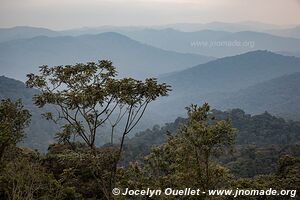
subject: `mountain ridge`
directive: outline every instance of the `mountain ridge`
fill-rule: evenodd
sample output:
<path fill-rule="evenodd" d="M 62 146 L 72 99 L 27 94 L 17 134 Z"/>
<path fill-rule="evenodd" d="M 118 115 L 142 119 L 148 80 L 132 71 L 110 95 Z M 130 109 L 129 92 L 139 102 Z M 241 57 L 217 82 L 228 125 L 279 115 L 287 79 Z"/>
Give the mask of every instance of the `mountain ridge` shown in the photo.
<path fill-rule="evenodd" d="M 291 74 L 285 75 L 266 81 L 259 83 L 244 89 L 242 89 L 230 95 L 230 97 L 226 98 L 219 103 L 219 108 L 233 108 L 238 107 L 245 110 L 247 112 L 253 113 L 257 113 L 267 111 L 282 117 L 300 120 L 300 114 L 295 111 L 300 109 L 300 73 L 296 72 Z"/>
<path fill-rule="evenodd" d="M 9 41 L 17 39 L 26 39 L 42 35 L 51 36 L 59 36 L 60 34 L 59 32 L 51 30 L 51 29 L 41 27 L 23 26 L 14 26 L 16 27 L 4 28 L 0 28 L 0 43 L 2 42 Z"/>
<path fill-rule="evenodd" d="M 237 70 L 244 73 L 245 78 L 248 74 L 248 76 L 254 75 L 258 76 L 260 80 L 251 81 L 248 85 L 249 86 L 254 83 L 269 79 L 276 78 L 277 74 L 272 76 L 265 74 L 271 77 L 269 78 L 265 78 L 259 74 L 256 74 L 255 69 L 264 71 L 266 74 L 268 70 L 273 68 L 276 66 L 278 71 L 278 76 L 289 73 L 289 70 L 282 67 L 282 65 L 286 65 L 289 64 L 294 66 L 290 70 L 291 72 L 295 72 L 300 69 L 300 58 L 296 57 L 286 56 L 274 53 L 269 51 L 263 50 L 259 50 L 257 51 L 253 51 L 242 54 L 222 58 L 218 59 L 202 64 L 174 73 L 170 76 L 164 76 L 163 81 L 168 82 L 174 83 L 175 87 L 177 85 L 175 80 L 183 80 L 185 82 L 182 87 L 186 87 L 190 85 L 190 81 L 194 81 L 193 83 L 195 84 L 195 80 L 199 78 L 194 76 L 198 75 L 205 79 L 205 76 L 212 76 L 215 72 L 221 73 L 220 75 L 225 75 L 220 72 L 227 73 L 225 74 L 229 76 L 233 75 L 224 71 L 226 68 L 232 70 L 231 73 L 237 73 Z M 242 70 L 248 70 L 249 74 Z M 264 69 L 263 66 L 270 68 L 268 69 Z M 206 73 L 205 75 L 202 74 Z"/>
<path fill-rule="evenodd" d="M 228 107 L 222 107 L 222 100 L 228 98 L 234 93 L 238 91 L 262 82 L 266 81 L 285 75 L 300 72 L 300 58 L 280 55 L 272 52 L 260 50 L 234 56 L 222 58 L 192 67 L 188 69 L 172 73 L 168 75 L 159 78 L 160 82 L 165 82 L 173 87 L 169 97 L 153 104 L 152 111 L 156 113 L 163 109 L 164 111 L 164 122 L 174 120 L 179 116 L 183 116 L 185 112 L 184 108 L 188 105 L 192 104 L 200 104 L 207 102 L 214 106 L 218 106 L 224 109 Z"/>
<path fill-rule="evenodd" d="M 28 39 L 23 39 L 0 43 L 0 66 L 5 74 L 20 80 L 24 80 L 24 74 L 32 72 L 36 72 L 38 66 L 46 64 L 51 65 L 56 65 L 73 64 L 83 62 L 95 61 L 105 59 L 112 60 L 116 66 L 119 66 L 118 70 L 122 76 L 133 76 L 139 78 L 144 78 L 150 76 L 155 76 L 160 73 L 166 73 L 175 70 L 183 69 L 194 65 L 212 60 L 215 58 L 193 54 L 181 53 L 164 50 L 141 43 L 121 34 L 109 32 L 95 35 L 69 36 L 62 36 L 54 37 L 40 36 Z M 17 71 L 20 75 L 15 76 Z"/>

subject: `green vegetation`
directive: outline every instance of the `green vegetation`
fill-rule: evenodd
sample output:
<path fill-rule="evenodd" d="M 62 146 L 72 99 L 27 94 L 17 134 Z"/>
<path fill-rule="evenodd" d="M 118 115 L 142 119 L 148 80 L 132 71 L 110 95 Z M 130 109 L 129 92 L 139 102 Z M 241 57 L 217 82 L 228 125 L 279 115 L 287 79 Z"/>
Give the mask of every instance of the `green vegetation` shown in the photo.
<path fill-rule="evenodd" d="M 171 187 L 176 188 L 185 187 L 198 188 L 205 192 L 208 189 L 218 188 L 220 184 L 225 182 L 226 178 L 229 174 L 227 169 L 215 162 L 213 158 L 223 155 L 231 151 L 234 142 L 235 132 L 231 125 L 228 121 L 218 121 L 211 119 L 208 114 L 209 110 L 208 104 L 205 104 L 201 107 L 194 105 L 188 108 L 188 120 L 186 124 L 180 127 L 177 134 L 168 138 L 167 142 L 156 148 L 152 149 L 151 153 L 146 158 L 144 170 L 148 170 L 146 174 L 148 181 L 150 178 L 150 183 L 149 187 L 153 188 L 166 188 Z"/>
<path fill-rule="evenodd" d="M 158 84 L 155 78 L 146 79 L 144 82 L 130 78 L 116 79 L 117 72 L 110 61 L 103 60 L 98 63 L 92 63 L 52 67 L 44 66 L 40 67 L 40 75 L 28 74 L 27 86 L 38 88 L 41 92 L 33 97 L 37 106 L 42 107 L 48 104 L 55 106 L 57 112 L 56 116 L 50 112 L 44 114 L 45 118 L 57 122 L 61 120 L 65 123 L 61 132 L 57 133 L 56 138 L 60 144 L 68 145 L 70 148 L 68 152 L 61 156 L 65 157 L 66 163 L 70 163 L 69 169 L 71 173 L 76 166 L 83 167 L 81 161 L 91 163 L 91 167 L 88 167 L 87 173 L 96 180 L 96 185 L 107 199 L 111 198 L 111 191 L 114 187 L 116 183 L 116 179 L 117 165 L 121 157 L 125 138 L 138 123 L 142 117 L 149 103 L 161 96 L 166 96 L 170 88 L 165 84 Z M 96 135 L 104 134 L 98 131 L 100 127 L 109 123 L 111 127 L 111 136 L 110 147 L 104 151 L 96 147 Z M 114 131 L 121 121 L 125 122 L 121 136 L 121 140 L 120 144 L 114 145 Z M 79 148 L 76 144 L 78 139 L 83 142 L 83 147 Z"/>
<path fill-rule="evenodd" d="M 226 120 L 219 120 L 220 114 L 227 115 L 233 113 L 243 113 L 242 118 L 245 114 L 240 110 L 236 110 L 229 113 L 225 112 L 209 111 L 209 105 L 205 104 L 201 107 L 193 106 L 188 109 L 188 120 L 179 119 L 172 125 L 168 124 L 160 130 L 156 127 L 138 135 L 137 138 L 141 139 L 145 133 L 154 133 L 151 135 L 160 136 L 156 133 L 169 127 L 178 126 L 178 121 L 183 121 L 175 135 L 168 134 L 167 139 L 164 143 L 152 149 L 142 162 L 131 162 L 122 172 L 121 188 L 158 188 L 162 189 L 170 187 L 179 189 L 188 187 L 191 188 L 200 188 L 204 191 L 208 189 L 236 188 L 266 190 L 270 188 L 280 190 L 286 188 L 290 188 L 294 190 L 299 190 L 300 177 L 299 176 L 299 161 L 300 146 L 296 144 L 298 141 L 292 140 L 295 144 L 285 148 L 275 145 L 271 148 L 253 146 L 234 145 L 236 130 L 232 128 L 233 124 Z M 282 197 L 253 196 L 255 197 L 240 197 L 243 199 L 282 199 Z M 200 199 L 231 199 L 232 197 L 225 196 L 221 197 L 203 195 Z M 156 199 L 173 199 L 169 196 L 160 196 Z M 193 197 L 187 198 L 175 196 L 174 199 L 193 199 Z M 272 117 L 273 123 L 278 122 L 278 118 Z M 266 130 L 260 127 L 262 134 Z M 248 114 L 247 118 L 252 118 Z M 262 116 L 260 119 L 266 120 Z M 236 132 L 238 137 L 240 132 Z M 257 138 L 258 143 L 261 138 Z M 137 142 L 135 138 L 131 140 Z"/>
<path fill-rule="evenodd" d="M 154 126 L 152 130 L 146 130 L 129 139 L 128 135 L 140 121 L 150 103 L 160 97 L 168 95 L 170 88 L 167 84 L 159 84 L 156 79 L 152 78 L 141 81 L 130 78 L 117 78 L 117 71 L 110 61 L 103 60 L 98 63 L 91 63 L 52 67 L 41 66 L 39 74 L 28 74 L 27 86 L 40 90 L 34 96 L 34 103 L 41 109 L 46 106 L 53 107 L 42 115 L 62 128 L 56 132 L 56 142 L 50 145 L 46 154 L 27 148 L 22 148 L 17 145 L 24 137 L 24 130 L 29 125 L 30 115 L 20 101 L 3 100 L 0 105 L 0 146 L 1 150 L 0 177 L 0 199 L 32 200 L 37 199 L 71 200 L 92 199 L 136 199 L 130 196 L 113 196 L 111 191 L 114 187 L 135 189 L 196 188 L 205 191 L 212 189 L 279 189 L 300 190 L 300 146 L 299 142 L 300 122 L 288 121 L 273 116 L 268 113 L 252 116 L 239 109 L 224 112 L 211 109 L 207 102 L 201 106 L 193 105 L 187 107 L 187 118 L 178 118 L 174 123 L 170 123 L 163 127 Z M 135 197 L 139 199 L 229 199 L 233 197 L 225 196 L 214 197 L 203 193 L 199 196 L 175 196 Z M 109 143 L 99 146 L 97 140 L 103 140 L 109 132 Z M 242 199 L 277 199 L 277 197 L 255 196 Z M 115 140 L 118 135 L 120 140 Z"/>
<path fill-rule="evenodd" d="M 21 101 L 13 102 L 9 99 L 5 100 L 2 100 L 0 104 L 0 161 L 2 161 L 2 159 L 6 150 L 12 145 L 16 145 L 19 141 L 21 141 L 24 136 L 24 128 L 28 125 L 30 117 L 30 113 L 25 108 L 24 110 Z"/>
<path fill-rule="evenodd" d="M 40 108 L 36 107 L 32 99 L 34 95 L 38 93 L 38 90 L 27 88 L 23 82 L 3 76 L 0 76 L 0 99 L 11 99 L 11 101 L 18 101 L 18 99 L 22 99 L 22 103 L 25 109 L 29 111 L 31 115 L 31 122 L 28 126 L 25 131 L 26 137 L 22 141 L 20 145 L 35 149 L 45 153 L 50 143 L 54 142 L 55 133 L 59 127 L 51 122 L 44 119 L 41 117 L 41 113 L 53 111 L 50 107 Z"/>

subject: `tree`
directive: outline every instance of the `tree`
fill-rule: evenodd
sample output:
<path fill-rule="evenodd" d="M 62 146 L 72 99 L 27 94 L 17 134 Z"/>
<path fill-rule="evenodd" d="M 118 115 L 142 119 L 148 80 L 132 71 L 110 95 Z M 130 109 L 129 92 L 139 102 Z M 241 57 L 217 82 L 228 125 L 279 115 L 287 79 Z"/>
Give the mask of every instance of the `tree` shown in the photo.
<path fill-rule="evenodd" d="M 300 158 L 287 155 L 280 157 L 279 161 L 279 165 L 276 174 L 280 181 L 276 182 L 280 185 L 281 188 L 285 188 L 292 189 L 298 191 L 300 190 Z M 299 197 L 299 193 L 297 196 Z"/>
<path fill-rule="evenodd" d="M 24 138 L 24 130 L 29 124 L 31 115 L 30 114 L 28 110 L 24 109 L 22 104 L 20 100 L 13 102 L 9 99 L 5 99 L 7 100 L 2 100 L 0 104 L 0 160 L 1 162 L 5 152 L 5 151 L 9 146 L 14 145 L 15 145 Z"/>
<path fill-rule="evenodd" d="M 209 113 L 210 108 L 208 104 L 205 104 L 199 108 L 197 105 L 192 105 L 187 108 L 188 114 L 188 118 L 187 123 L 180 127 L 178 133 L 174 136 L 170 137 L 166 145 L 162 146 L 160 150 L 154 150 L 154 154 L 158 151 L 165 151 L 170 157 L 169 162 L 171 167 L 175 170 L 182 173 L 187 177 L 192 173 L 197 179 L 198 184 L 205 190 L 209 189 L 213 186 L 216 186 L 216 180 L 213 180 L 213 176 L 223 175 L 221 174 L 227 170 L 214 162 L 212 158 L 226 153 L 226 150 L 230 150 L 233 146 L 235 137 L 235 129 L 232 128 L 230 122 L 222 120 L 217 122 Z"/>
<path fill-rule="evenodd" d="M 148 187 L 161 188 L 198 188 L 204 191 L 215 188 L 219 189 L 229 184 L 229 170 L 218 163 L 215 158 L 230 152 L 233 147 L 235 136 L 235 130 L 231 125 L 229 121 L 221 120 L 216 120 L 210 115 L 208 103 L 202 106 L 192 105 L 187 108 L 188 112 L 188 118 L 186 123 L 180 127 L 175 135 L 169 135 L 167 142 L 157 147 L 153 148 L 152 152 L 146 157 L 145 166 L 141 168 L 134 164 L 135 167 L 128 169 L 136 169 L 129 172 L 123 172 L 124 176 L 128 178 L 128 173 L 135 181 L 122 182 L 124 188 L 128 186 L 125 184 L 136 183 L 135 185 L 147 185 L 143 180 L 147 180 Z M 142 177 L 139 181 L 135 180 L 138 177 Z M 137 172 L 137 175 L 132 175 L 133 172 Z"/>
<path fill-rule="evenodd" d="M 198 166 L 204 164 L 205 168 L 205 181 L 206 189 L 211 186 L 212 182 L 210 178 L 211 174 L 209 170 L 210 160 L 212 156 L 218 156 L 225 153 L 229 149 L 230 151 L 233 146 L 235 138 L 235 129 L 233 129 L 229 121 L 215 121 L 214 117 L 209 118 L 209 113 L 210 107 L 206 102 L 201 108 L 196 105 L 192 105 L 187 108 L 188 112 L 188 121 L 186 126 L 181 129 L 181 133 L 183 136 L 190 144 L 193 147 Z M 200 168 L 199 171 L 200 174 Z"/>
<path fill-rule="evenodd" d="M 44 114 L 45 117 L 56 122 L 62 119 L 65 123 L 61 132 L 57 134 L 58 141 L 70 145 L 75 151 L 74 140 L 72 143 L 71 138 L 75 138 L 79 137 L 90 149 L 95 159 L 97 159 L 96 136 L 102 134 L 102 139 L 105 131 L 100 132 L 99 127 L 110 124 L 111 128 L 111 146 L 114 146 L 113 139 L 116 126 L 122 124 L 121 141 L 119 145 L 118 155 L 113 157 L 115 159 L 112 171 L 110 187 L 115 183 L 114 179 L 117 168 L 117 164 L 120 159 L 126 135 L 138 124 L 149 104 L 161 96 L 166 96 L 170 90 L 170 87 L 164 83 L 160 85 L 155 78 L 149 78 L 144 81 L 136 80 L 132 78 L 128 78 L 116 79 L 117 72 L 111 61 L 103 60 L 97 63 L 91 62 L 84 64 L 80 64 L 49 67 L 45 65 L 40 67 L 39 75 L 31 74 L 27 75 L 28 79 L 26 83 L 28 87 L 39 89 L 41 92 L 34 96 L 35 105 L 42 107 L 48 104 L 53 105 L 57 111 L 56 115 L 50 112 Z"/>
<path fill-rule="evenodd" d="M 285 190 L 289 191 L 285 196 L 281 195 L 276 195 L 272 196 L 268 195 L 262 196 L 251 196 L 247 197 L 246 195 L 243 199 L 273 199 L 271 200 L 291 199 L 292 198 L 299 199 L 297 192 L 300 188 L 300 158 L 287 155 L 284 155 L 279 159 L 278 164 L 278 168 L 272 173 L 265 175 L 259 175 L 252 178 L 244 178 L 236 179 L 232 181 L 232 188 L 239 188 L 257 190 L 267 190 L 271 188 L 278 191 Z M 235 199 L 230 197 L 227 199 Z"/>
<path fill-rule="evenodd" d="M 15 147 L 15 151 L 13 152 L 13 156 L 1 170 L 0 173 L 0 199 L 26 200 L 39 199 L 68 200 L 66 199 L 82 199 L 80 194 L 76 193 L 73 187 L 63 186 L 61 184 L 61 180 L 56 180 L 52 173 L 49 173 L 46 168 L 42 165 L 43 161 L 43 157 L 37 152 L 27 148 L 21 148 Z"/>
<path fill-rule="evenodd" d="M 45 118 L 56 120 L 62 119 L 68 122 L 63 131 L 58 137 L 63 141 L 69 140 L 71 135 L 74 134 L 81 137 L 86 144 L 91 148 L 95 147 L 96 134 L 99 127 L 110 121 L 112 130 L 117 126 L 121 120 L 125 118 L 125 125 L 122 136 L 122 145 L 126 135 L 135 127 L 143 115 L 149 103 L 160 96 L 166 96 L 170 88 L 165 84 L 158 84 L 156 79 L 152 78 L 146 79 L 144 82 L 130 78 L 116 79 L 117 74 L 116 70 L 111 61 L 102 60 L 97 63 L 92 62 L 83 64 L 49 67 L 47 65 L 40 67 L 40 75 L 28 74 L 28 80 L 26 83 L 28 87 L 35 87 L 42 92 L 34 96 L 35 104 L 40 107 L 44 107 L 47 103 L 55 106 L 57 110 L 57 118 L 54 118 L 52 113 L 46 113 Z M 112 131 L 112 137 L 114 132 Z"/>

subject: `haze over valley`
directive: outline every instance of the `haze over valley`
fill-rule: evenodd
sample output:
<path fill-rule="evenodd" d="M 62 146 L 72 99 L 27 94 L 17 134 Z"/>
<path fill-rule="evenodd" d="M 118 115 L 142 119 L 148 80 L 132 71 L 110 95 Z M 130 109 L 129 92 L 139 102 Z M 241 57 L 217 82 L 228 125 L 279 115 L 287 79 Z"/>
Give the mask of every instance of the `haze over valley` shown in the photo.
<path fill-rule="evenodd" d="M 67 200 L 126 200 L 138 199 L 173 200 L 199 199 L 208 200 L 247 199 L 251 200 L 272 199 L 300 199 L 300 0 L 125 0 L 0 0 L 0 200 L 32 200 L 36 199 Z"/>
<path fill-rule="evenodd" d="M 297 88 L 292 86 L 298 84 L 296 77 L 300 71 L 300 59 L 297 52 L 300 52 L 300 41 L 297 27 L 284 27 L 256 22 L 230 23 L 215 22 L 206 24 L 175 24 L 155 26 L 104 26 L 100 27 L 57 31 L 45 28 L 25 27 L 27 26 L 0 29 L 0 64 L 2 75 L 25 82 L 27 73 L 38 72 L 38 67 L 46 64 L 50 66 L 81 63 L 106 59 L 112 60 L 119 73 L 119 77 L 131 76 L 140 79 L 148 77 L 158 77 L 159 82 L 164 82 L 172 86 L 172 90 L 169 96 L 165 97 L 151 105 L 136 131 L 145 129 L 157 124 L 162 124 L 174 120 L 179 116 L 185 116 L 184 107 L 192 103 L 200 104 L 208 101 L 215 108 L 225 110 L 235 108 L 243 108 L 247 113 L 257 114 L 266 111 L 285 118 L 296 120 L 300 119 L 300 115 L 297 111 L 299 107 Z M 229 46 L 224 41 L 231 41 L 252 42 L 245 46 Z M 26 96 L 25 104 L 37 112 L 30 100 L 32 94 Z M 205 46 L 203 42 L 223 42 L 222 46 Z M 50 136 L 51 128 L 46 128 L 45 134 L 48 141 L 52 141 Z M 2 89 L 2 97 L 12 97 L 11 93 L 7 93 L 6 89 Z M 280 91 L 276 84 L 283 84 L 282 88 L 288 87 L 290 90 Z M 17 89 L 19 94 L 25 92 L 25 86 Z M 283 106 L 289 103 L 290 109 L 284 111 Z M 15 90 L 11 84 L 4 88 Z M 3 83 L 14 81 L 8 81 L 3 77 Z M 293 81 L 288 80 L 293 76 Z M 191 30 L 192 26 L 197 30 Z M 18 97 L 13 95 L 14 100 Z"/>

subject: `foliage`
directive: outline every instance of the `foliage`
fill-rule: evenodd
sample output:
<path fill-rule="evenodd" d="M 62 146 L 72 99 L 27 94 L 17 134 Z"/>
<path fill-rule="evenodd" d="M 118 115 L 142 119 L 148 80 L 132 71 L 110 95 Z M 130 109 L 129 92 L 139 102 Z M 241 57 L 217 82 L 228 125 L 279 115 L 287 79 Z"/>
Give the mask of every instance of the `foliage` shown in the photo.
<path fill-rule="evenodd" d="M 237 146 L 235 152 L 230 156 L 224 156 L 220 158 L 220 161 L 231 170 L 232 173 L 237 177 L 254 177 L 258 175 L 264 175 L 269 174 L 275 171 L 279 166 L 279 161 L 282 156 L 288 155 L 296 157 L 300 157 L 300 145 L 294 144 L 296 145 L 270 145 L 262 147 L 261 146 L 249 145 Z"/>
<path fill-rule="evenodd" d="M 148 104 L 162 96 L 166 96 L 170 89 L 168 85 L 158 83 L 156 79 L 152 78 L 141 81 L 130 78 L 117 78 L 117 72 L 110 61 L 99 61 L 99 63 L 91 63 L 52 67 L 42 66 L 38 75 L 28 74 L 27 87 L 40 89 L 33 99 L 40 108 L 51 104 L 57 112 L 44 113 L 45 118 L 63 126 L 56 136 L 58 143 L 50 145 L 46 155 L 42 155 L 35 151 L 15 146 L 24 138 L 24 130 L 29 122 L 30 115 L 20 101 L 3 100 L 0 106 L 0 150 L 1 155 L 0 176 L 0 199 L 52 199 L 56 200 L 103 199 L 133 199 L 128 196 L 112 196 L 111 191 L 113 187 L 136 189 L 194 188 L 203 191 L 210 189 L 236 188 L 249 189 L 300 189 L 299 140 L 300 123 L 275 117 L 266 112 L 260 115 L 250 116 L 238 108 L 224 112 L 211 109 L 206 103 L 201 106 L 193 105 L 187 108 L 188 119 L 179 118 L 173 123 L 167 124 L 163 127 L 156 126 L 138 134 L 124 146 L 124 141 L 143 116 Z M 199 197 L 158 196 L 153 199 L 231 199 L 231 197 L 211 197 L 203 194 Z M 109 144 L 98 146 L 96 140 L 104 140 L 109 125 L 111 130 Z M 113 141 L 117 130 L 121 130 L 121 139 L 120 144 Z M 277 199 L 268 197 L 246 197 L 243 199 Z M 125 158 L 119 163 L 123 150 Z"/>
<path fill-rule="evenodd" d="M 300 135 L 298 134 L 300 130 L 300 123 L 296 121 L 287 121 L 282 118 L 273 116 L 267 112 L 257 115 L 252 116 L 246 113 L 240 109 L 234 109 L 224 112 L 214 110 L 213 113 L 214 116 L 219 119 L 230 119 L 234 127 L 238 129 L 237 144 L 243 145 L 247 145 L 252 144 L 261 146 L 271 144 L 281 144 L 285 145 L 292 144 L 300 140 Z"/>
<path fill-rule="evenodd" d="M 165 84 L 159 84 L 156 79 L 150 78 L 143 81 L 128 78 L 116 79 L 117 72 L 111 61 L 103 60 L 96 63 L 91 62 L 84 64 L 48 67 L 49 66 L 41 66 L 39 75 L 31 74 L 27 74 L 28 80 L 26 83 L 28 87 L 40 89 L 38 90 L 42 91 L 34 96 L 35 105 L 42 107 L 48 104 L 53 105 L 57 111 L 56 115 L 51 112 L 44 113 L 44 117 L 55 122 L 63 121 L 62 131 L 57 134 L 56 138 L 60 144 L 67 146 L 68 148 L 52 157 L 51 161 L 60 166 L 63 171 L 56 174 L 64 179 L 64 185 L 72 185 L 86 197 L 102 197 L 106 199 L 111 199 L 111 190 L 116 181 L 117 164 L 121 157 L 125 138 L 138 123 L 144 114 L 148 104 L 155 100 L 161 96 L 166 96 L 169 90 L 169 86 Z M 111 139 L 109 148 L 96 148 L 96 138 L 104 139 L 104 135 L 102 127 L 106 125 L 111 125 Z M 118 149 L 114 142 L 115 128 L 122 123 L 121 141 Z M 88 190 L 80 185 L 76 184 L 79 179 L 83 184 L 88 181 L 91 185 Z M 80 147 L 76 146 L 78 141 L 85 143 Z M 67 174 L 67 179 L 63 178 Z"/>
<path fill-rule="evenodd" d="M 294 121 L 286 121 L 281 118 L 273 116 L 268 113 L 264 113 L 259 115 L 255 115 L 251 116 L 240 109 L 235 109 L 228 111 L 224 111 L 212 110 L 209 115 L 216 118 L 218 120 L 230 120 L 233 127 L 237 129 L 237 133 L 235 142 L 237 146 L 232 156 L 222 156 L 218 159 L 224 164 L 238 177 L 252 177 L 259 174 L 269 174 L 277 168 L 279 157 L 286 154 L 298 157 L 300 153 L 299 143 L 300 139 L 300 122 Z M 157 126 L 152 129 L 141 132 L 135 135 L 133 138 L 129 139 L 125 147 L 126 150 L 125 155 L 124 164 L 128 164 L 131 160 L 137 160 L 143 163 L 143 157 L 149 154 L 151 150 L 151 147 L 163 144 L 167 139 L 167 133 L 174 135 L 181 124 L 187 123 L 187 119 L 179 118 L 173 122 L 161 127 L 161 128 Z"/>
<path fill-rule="evenodd" d="M 106 147 L 96 148 L 93 152 L 85 145 L 78 143 L 72 145 L 77 147 L 75 152 L 71 146 L 60 144 L 55 144 L 50 147 L 47 155 L 44 161 L 44 165 L 61 183 L 65 187 L 72 187 L 84 197 L 82 198 L 105 198 L 109 200 L 110 196 L 111 174 L 113 169 L 118 152 L 116 148 L 110 147 Z"/>
<path fill-rule="evenodd" d="M 187 108 L 188 112 L 188 119 L 186 124 L 181 126 L 176 135 L 168 138 L 167 142 L 153 149 L 150 155 L 146 157 L 145 165 L 142 169 L 137 163 L 128 167 L 128 171 L 123 174 L 129 178 L 128 174 L 135 173 L 129 181 L 125 183 L 126 187 L 136 187 L 145 185 L 144 181 L 147 180 L 148 186 L 155 188 L 198 188 L 204 191 L 215 188 L 223 187 L 227 183 L 230 176 L 229 171 L 218 163 L 213 159 L 231 150 L 233 146 L 235 135 L 235 130 L 228 121 L 217 121 L 209 117 L 209 107 L 207 103 L 200 107 L 193 105 Z M 135 180 L 140 178 L 140 180 Z"/>
<path fill-rule="evenodd" d="M 260 145 L 234 146 L 236 131 L 232 126 L 233 122 L 242 126 L 242 119 L 253 119 L 238 112 L 234 112 L 232 123 L 226 118 L 227 112 L 224 116 L 215 111 L 211 111 L 207 103 L 200 107 L 193 105 L 187 108 L 188 112 L 188 119 L 179 119 L 174 123 L 161 128 L 157 126 L 138 135 L 134 140 L 138 145 L 142 145 L 141 141 L 148 141 L 147 145 L 151 146 L 150 140 L 154 133 L 156 138 L 156 144 L 163 142 L 160 146 L 155 146 L 142 162 L 132 159 L 130 164 L 121 165 L 117 168 L 116 179 L 116 187 L 135 189 L 163 189 L 171 187 L 175 189 L 194 188 L 204 191 L 210 189 L 226 189 L 230 188 L 253 189 L 290 189 L 299 190 L 300 179 L 298 175 L 300 171 L 299 164 L 300 146 L 296 144 L 264 146 Z M 3 157 L 5 163 L 2 167 L 0 173 L 0 199 L 52 199 L 56 200 L 107 199 L 128 199 L 133 198 L 128 196 L 111 196 L 111 187 L 113 183 L 112 175 L 115 163 L 119 156 L 119 149 L 117 145 L 106 145 L 92 149 L 86 144 L 79 141 L 71 141 L 51 145 L 46 156 L 29 149 L 19 148 L 14 145 L 8 146 Z M 161 195 L 151 199 L 231 199 L 231 197 L 187 196 L 167 196 Z M 263 127 L 267 128 L 273 122 L 281 122 L 264 114 L 256 119 L 264 120 L 269 118 Z M 277 197 L 249 197 L 242 199 L 276 199 Z M 126 145 L 125 155 L 131 152 L 130 146 Z M 258 126 L 257 131 L 265 132 L 262 126 Z M 296 128 L 298 123 L 288 121 Z M 147 140 L 143 139 L 145 133 L 149 134 Z M 256 120 L 255 124 L 261 122 Z M 171 133 L 176 131 L 176 135 Z"/>
<path fill-rule="evenodd" d="M 55 179 L 52 174 L 47 171 L 45 167 L 43 167 L 41 161 L 41 157 L 38 153 L 33 151 L 29 149 L 20 149 L 16 148 L 18 149 L 14 149 L 14 158 L 10 159 L 7 163 L 2 169 L 0 173 L 0 198 L 5 199 L 25 200 L 40 199 L 56 199 L 54 200 L 71 199 L 66 197 L 72 195 L 80 195 L 73 192 L 71 195 L 72 188 L 67 187 L 63 188 L 58 180 Z"/>
<path fill-rule="evenodd" d="M 286 155 L 281 157 L 278 162 L 278 168 L 274 172 L 267 175 L 263 175 L 257 176 L 253 178 L 243 178 L 237 179 L 232 181 L 232 188 L 254 189 L 261 190 L 266 190 L 270 188 L 278 190 L 278 191 L 283 190 L 294 190 L 299 191 L 300 181 L 300 161 L 299 157 L 294 157 Z M 259 199 L 259 198 L 276 200 L 283 199 L 283 196 L 262 196 L 258 197 L 249 197 L 244 199 Z M 300 195 L 294 193 L 291 195 L 296 195 L 292 198 L 298 199 Z M 286 199 L 290 197 L 285 197 Z"/>
<path fill-rule="evenodd" d="M 31 115 L 31 120 L 29 125 L 24 131 L 26 137 L 22 141 L 22 145 L 29 147 L 33 149 L 37 149 L 42 152 L 46 153 L 48 146 L 53 140 L 55 133 L 59 128 L 60 124 L 57 125 L 50 121 L 45 120 L 40 115 L 45 112 L 55 111 L 48 106 L 41 108 L 36 107 L 32 99 L 35 94 L 39 93 L 39 91 L 31 88 L 27 88 L 23 82 L 3 76 L 0 76 L 0 99 L 5 99 L 9 98 L 12 101 L 18 101 L 18 99 L 22 99 L 22 103 L 25 109 L 29 111 Z"/>
<path fill-rule="evenodd" d="M 24 129 L 28 126 L 30 119 L 30 114 L 28 110 L 24 109 L 22 104 L 20 100 L 13 102 L 9 99 L 5 99 L 7 100 L 2 100 L 0 104 L 0 160 L 1 162 L 3 155 L 4 157 L 4 151 L 11 145 L 15 145 L 24 138 Z"/>
<path fill-rule="evenodd" d="M 112 130 L 111 135 L 111 143 L 113 143 L 114 128 L 118 125 L 120 121 L 124 118 L 126 124 L 122 136 L 121 148 L 125 137 L 137 124 L 143 115 L 149 103 L 158 97 L 167 95 L 170 87 L 165 84 L 158 84 L 155 78 L 146 79 L 144 82 L 130 78 L 116 79 L 117 72 L 111 61 L 102 60 L 97 63 L 78 64 L 74 65 L 60 66 L 51 67 L 45 66 L 40 67 L 40 75 L 28 74 L 27 86 L 39 89 L 42 92 L 34 97 L 35 104 L 42 107 L 48 104 L 56 105 L 58 113 L 55 119 L 52 113 L 45 113 L 45 118 L 55 120 L 63 119 L 68 123 L 63 130 L 58 136 L 60 140 L 69 142 L 71 135 L 78 136 L 91 148 L 95 148 L 95 141 L 98 128 L 106 123 L 110 122 Z"/>
<path fill-rule="evenodd" d="M 148 155 L 153 147 L 163 144 L 166 141 L 170 134 L 175 133 L 180 126 L 187 121 L 186 120 L 186 119 L 181 118 L 177 118 L 173 123 L 167 123 L 165 126 L 161 127 L 157 125 L 152 128 L 138 133 L 133 137 L 128 140 L 124 147 L 124 154 L 122 162 L 123 165 L 127 165 L 132 161 L 136 160 L 140 162 L 143 162 L 144 157 Z"/>

